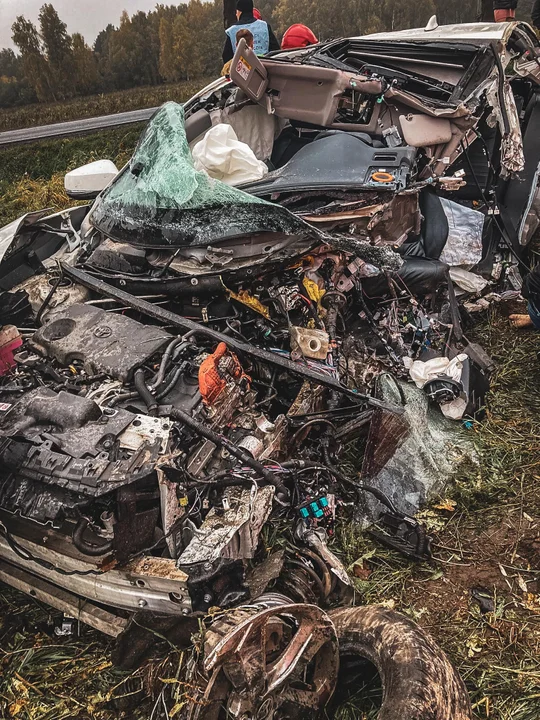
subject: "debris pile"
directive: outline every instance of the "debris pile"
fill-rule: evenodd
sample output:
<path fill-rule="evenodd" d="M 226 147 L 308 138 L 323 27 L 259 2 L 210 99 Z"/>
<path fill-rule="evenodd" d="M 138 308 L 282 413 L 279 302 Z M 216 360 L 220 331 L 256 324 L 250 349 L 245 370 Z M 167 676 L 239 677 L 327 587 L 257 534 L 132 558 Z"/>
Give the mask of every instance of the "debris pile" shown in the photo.
<path fill-rule="evenodd" d="M 493 362 L 467 335 L 474 313 L 519 290 L 524 251 L 535 226 L 537 190 L 513 178 L 531 169 L 524 153 L 530 127 L 520 125 L 516 106 L 536 109 L 538 62 L 521 66 L 519 58 L 538 58 L 537 42 L 523 24 L 509 24 L 499 46 L 468 33 L 418 42 L 416 31 L 333 42 L 295 55 L 259 60 L 240 42 L 229 81 L 220 80 L 183 107 L 167 103 L 149 124 L 132 159 L 93 204 L 57 214 L 34 213 L 0 231 L 2 318 L 0 337 L 0 550 L 4 581 L 22 589 L 34 588 L 48 604 L 78 613 L 80 597 L 86 598 L 85 621 L 114 636 L 129 632 L 129 616 L 138 612 L 200 617 L 215 608 L 236 610 L 211 628 L 215 636 L 204 666 L 211 677 L 205 702 L 226 704 L 230 716 L 273 717 L 277 695 L 304 710 L 321 708 L 332 694 L 337 674 L 338 638 L 324 608 L 351 603 L 354 589 L 341 562 L 328 546 L 337 522 L 358 522 L 382 542 L 419 561 L 430 556 L 430 539 L 413 515 L 429 498 L 443 491 L 459 462 L 474 455 L 467 426 L 481 415 Z M 237 172 L 243 145 L 268 170 L 238 188 L 227 174 L 226 148 L 219 146 L 220 181 L 206 173 L 215 149 L 206 134 L 223 125 L 231 129 L 213 135 L 235 137 L 230 166 Z M 280 660 L 252 677 L 248 698 L 241 688 L 249 679 L 248 665 L 280 651 Z M 283 548 L 269 553 L 261 538 L 279 528 Z M 243 678 L 234 676 L 241 649 Z M 512 58 L 514 76 L 504 72 Z M 196 167 L 189 148 L 197 146 Z"/>

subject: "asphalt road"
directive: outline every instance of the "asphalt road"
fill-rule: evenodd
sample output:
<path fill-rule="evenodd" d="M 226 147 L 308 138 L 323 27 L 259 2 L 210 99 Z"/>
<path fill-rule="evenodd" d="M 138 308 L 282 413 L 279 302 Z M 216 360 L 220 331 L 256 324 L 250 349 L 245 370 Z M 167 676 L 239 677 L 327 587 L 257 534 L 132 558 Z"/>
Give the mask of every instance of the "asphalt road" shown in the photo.
<path fill-rule="evenodd" d="M 109 115 L 72 121 L 16 130 L 0 133 L 0 147 L 26 143 L 42 140 L 60 138 L 89 133 L 96 131 L 114 128 L 135 123 L 148 121 L 158 108 L 150 108 Z"/>

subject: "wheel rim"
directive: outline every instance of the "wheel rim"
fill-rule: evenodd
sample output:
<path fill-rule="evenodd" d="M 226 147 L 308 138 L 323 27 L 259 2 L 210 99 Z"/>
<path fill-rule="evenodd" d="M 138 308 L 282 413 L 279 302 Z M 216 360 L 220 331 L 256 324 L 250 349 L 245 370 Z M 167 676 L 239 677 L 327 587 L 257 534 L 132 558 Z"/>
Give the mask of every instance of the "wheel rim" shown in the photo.
<path fill-rule="evenodd" d="M 337 636 L 333 624 L 324 611 L 314 605 L 291 604 L 247 612 L 245 608 L 228 616 L 226 626 L 221 630 L 218 620 L 212 627 L 206 647 L 205 671 L 210 678 L 202 700 L 193 716 L 194 720 L 220 720 L 225 717 L 240 720 L 264 720 L 312 717 L 328 702 L 335 688 L 339 664 Z"/>

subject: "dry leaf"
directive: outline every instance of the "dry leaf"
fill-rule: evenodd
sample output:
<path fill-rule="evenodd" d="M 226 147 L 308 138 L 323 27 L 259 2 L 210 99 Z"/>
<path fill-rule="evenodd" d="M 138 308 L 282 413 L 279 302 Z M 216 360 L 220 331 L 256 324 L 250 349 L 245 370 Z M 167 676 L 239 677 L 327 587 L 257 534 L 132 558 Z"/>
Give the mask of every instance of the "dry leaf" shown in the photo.
<path fill-rule="evenodd" d="M 442 510 L 452 512 L 455 510 L 457 503 L 453 500 L 449 499 L 445 499 L 433 507 L 438 510 Z"/>
<path fill-rule="evenodd" d="M 112 662 L 108 661 L 104 661 L 101 663 L 93 669 L 93 673 L 97 673 L 112 666 Z"/>
<path fill-rule="evenodd" d="M 183 702 L 179 702 L 175 704 L 169 713 L 169 715 L 171 718 L 175 716 L 185 707 L 186 703 L 185 701 Z"/>
<path fill-rule="evenodd" d="M 528 592 L 525 601 L 525 607 L 530 610 L 536 612 L 540 612 L 540 595 Z"/>
<path fill-rule="evenodd" d="M 27 686 L 25 682 L 16 678 L 12 678 L 11 682 L 12 688 L 15 692 L 13 693 L 24 697 L 28 697 L 29 691 Z"/>
<path fill-rule="evenodd" d="M 527 584 L 524 579 L 519 573 L 517 576 L 517 581 L 519 588 L 525 593 L 529 592 L 528 591 Z"/>
<path fill-rule="evenodd" d="M 372 572 L 369 568 L 364 567 L 363 563 L 357 561 L 353 566 L 353 574 L 354 576 L 363 580 L 367 580 L 370 576 Z"/>
<path fill-rule="evenodd" d="M 14 717 L 18 715 L 24 707 L 26 703 L 25 701 L 19 700 L 9 705 L 8 710 L 10 717 Z"/>

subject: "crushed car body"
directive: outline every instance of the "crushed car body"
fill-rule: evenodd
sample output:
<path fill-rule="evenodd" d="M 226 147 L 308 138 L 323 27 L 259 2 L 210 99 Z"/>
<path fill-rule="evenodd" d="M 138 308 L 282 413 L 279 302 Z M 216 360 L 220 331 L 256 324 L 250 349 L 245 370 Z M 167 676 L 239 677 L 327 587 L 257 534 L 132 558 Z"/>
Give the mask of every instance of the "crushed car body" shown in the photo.
<path fill-rule="evenodd" d="M 308 662 L 323 652 L 309 697 L 291 693 L 290 702 L 315 710 L 331 697 L 337 671 L 337 641 L 324 608 L 351 602 L 354 592 L 345 570 L 330 546 L 338 522 L 354 522 L 415 560 L 429 557 L 429 539 L 413 515 L 433 495 L 443 492 L 459 462 L 475 460 L 467 423 L 481 415 L 493 362 L 467 335 L 478 300 L 520 291 L 522 259 L 538 222 L 540 47 L 530 27 L 520 22 L 433 28 L 350 38 L 258 59 L 241 39 L 227 79 L 218 80 L 183 106 L 168 102 L 150 121 L 130 162 L 110 181 L 110 168 L 89 168 L 86 194 L 83 167 L 71 194 L 95 201 L 60 213 L 32 213 L 0 230 L 0 579 L 116 637 L 125 631 L 134 612 L 201 618 L 212 608 L 243 608 L 238 618 L 257 638 L 266 626 L 287 639 L 292 617 L 298 631 L 294 652 L 311 647 Z M 232 669 L 238 657 L 238 631 L 218 629 L 205 670 L 212 676 L 207 702 L 230 702 L 229 717 L 240 717 L 246 708 Z M 289 653 L 265 691 L 269 697 L 290 680 L 295 653 Z M 235 692 L 219 687 L 225 665 Z M 275 532 L 283 537 L 279 550 L 272 549 Z"/>

